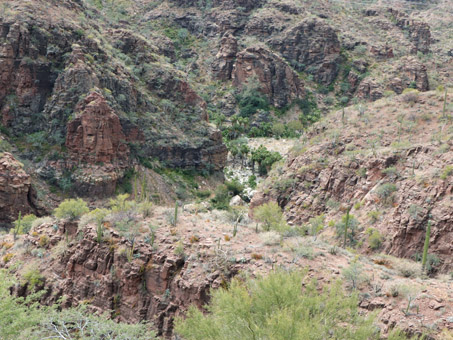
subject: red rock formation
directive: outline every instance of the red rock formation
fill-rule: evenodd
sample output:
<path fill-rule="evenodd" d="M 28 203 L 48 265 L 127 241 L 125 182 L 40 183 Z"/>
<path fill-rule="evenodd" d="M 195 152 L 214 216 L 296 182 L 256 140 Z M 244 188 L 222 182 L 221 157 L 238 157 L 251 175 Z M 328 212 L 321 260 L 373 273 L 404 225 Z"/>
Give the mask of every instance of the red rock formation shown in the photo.
<path fill-rule="evenodd" d="M 398 74 L 406 88 L 414 83 L 417 89 L 421 91 L 429 91 L 429 83 L 427 71 L 426 66 L 414 57 L 406 57 L 401 60 L 400 65 L 397 70 Z"/>
<path fill-rule="evenodd" d="M 234 63 L 238 49 L 238 45 L 237 40 L 232 34 L 228 33 L 222 37 L 220 43 L 220 47 L 219 51 L 216 56 L 216 60 L 213 62 L 212 69 L 216 77 L 222 80 L 227 80 L 231 79 Z"/>
<path fill-rule="evenodd" d="M 103 96 L 96 92 L 92 92 L 76 110 L 80 112 L 76 118 L 68 123 L 67 129 L 66 146 L 72 158 L 82 162 L 93 163 L 93 164 L 101 162 L 106 163 L 110 163 L 119 160 L 127 160 L 128 147 L 125 143 L 126 137 L 123 132 L 118 116 L 113 111 L 108 104 Z"/>
<path fill-rule="evenodd" d="M 320 19 L 308 19 L 289 29 L 281 36 L 271 40 L 270 44 L 284 56 L 294 67 L 300 71 L 304 70 L 313 75 L 316 81 L 324 83 L 331 83 L 337 75 L 340 58 L 340 44 L 335 30 Z"/>
<path fill-rule="evenodd" d="M 425 54 L 429 53 L 432 40 L 430 30 L 430 26 L 422 21 L 411 19 L 409 17 L 406 13 L 396 10 L 392 8 L 388 8 L 387 12 L 392 18 L 392 19 L 396 21 L 396 25 L 402 29 L 409 31 L 409 38 L 413 44 L 411 52 L 415 54 L 419 51 Z"/>
<path fill-rule="evenodd" d="M 268 97 L 271 104 L 277 107 L 283 107 L 290 104 L 292 100 L 303 96 L 304 92 L 303 86 L 296 72 L 289 67 L 280 57 L 266 49 L 259 47 L 250 47 L 238 54 L 234 66 L 232 76 L 234 86 L 242 87 L 252 75 L 257 77 L 261 85 L 261 91 Z"/>
<path fill-rule="evenodd" d="M 23 215 L 31 213 L 37 214 L 34 206 L 35 194 L 31 186 L 31 178 L 23 169 L 23 165 L 16 160 L 12 154 L 6 152 L 4 153 L 0 153 L 0 228 L 10 226 L 13 221 L 17 219 L 20 211 Z"/>
<path fill-rule="evenodd" d="M 172 334 L 174 316 L 182 313 L 192 304 L 200 307 L 209 301 L 209 289 L 219 287 L 224 280 L 237 271 L 233 268 L 226 276 L 219 269 L 212 273 L 203 272 L 202 266 L 194 266 L 194 262 L 174 254 L 174 244 L 169 240 L 160 240 L 158 251 L 151 246 L 140 241 L 135 244 L 133 258 L 128 260 L 125 252 L 120 252 L 119 247 L 125 249 L 131 245 L 112 230 L 106 230 L 105 235 L 109 235 L 110 243 L 104 242 L 100 243 L 96 242 L 96 233 L 94 228 L 87 226 L 81 232 L 84 238 L 78 242 L 72 241 L 60 258 L 52 261 L 51 267 L 56 279 L 46 283 L 44 288 L 52 292 L 44 297 L 41 302 L 48 304 L 55 303 L 60 297 L 65 296 L 64 307 L 75 306 L 90 299 L 90 308 L 96 311 L 109 312 L 119 320 L 129 322 L 151 321 L 161 335 L 168 337 Z M 40 235 L 47 235 L 49 239 L 47 248 L 51 248 L 66 238 L 65 234 L 78 229 L 76 224 L 63 222 L 57 232 L 49 225 L 42 225 L 35 230 Z M 26 235 L 27 242 L 35 246 L 39 246 L 39 237 Z M 19 295 L 27 293 L 25 287 L 16 287 Z"/>

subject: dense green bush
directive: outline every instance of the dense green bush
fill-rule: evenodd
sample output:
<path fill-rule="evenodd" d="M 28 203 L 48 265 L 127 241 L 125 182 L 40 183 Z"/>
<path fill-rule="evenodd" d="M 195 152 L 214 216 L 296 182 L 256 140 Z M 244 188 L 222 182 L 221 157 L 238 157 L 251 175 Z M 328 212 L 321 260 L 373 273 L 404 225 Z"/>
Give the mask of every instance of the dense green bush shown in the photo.
<path fill-rule="evenodd" d="M 269 110 L 269 103 L 266 97 L 260 92 L 258 88 L 254 87 L 255 88 L 250 88 L 243 91 L 238 97 L 238 101 L 240 113 L 241 117 L 249 117 L 255 114 L 259 110 Z"/>
<path fill-rule="evenodd" d="M 238 195 L 242 194 L 244 187 L 238 180 L 234 179 L 231 181 L 227 181 L 223 184 L 218 186 L 215 191 L 215 196 L 211 200 L 211 204 L 213 208 L 223 210 L 229 210 L 229 203 L 232 197 Z"/>
<path fill-rule="evenodd" d="M 385 183 L 381 185 L 376 189 L 376 194 L 377 194 L 384 204 L 389 204 L 393 203 L 394 197 L 394 192 L 397 191 L 397 187 L 395 184 L 391 183 Z"/>
<path fill-rule="evenodd" d="M 357 241 L 356 236 L 356 234 L 359 224 L 358 220 L 352 215 L 349 215 L 349 219 L 347 218 L 347 214 L 345 214 L 344 216 L 343 214 L 341 221 L 335 224 L 336 231 L 338 239 L 345 239 L 345 240 L 350 242 L 351 245 L 355 245 Z M 346 234 L 346 239 L 345 236 L 345 232 Z"/>
<path fill-rule="evenodd" d="M 258 169 L 260 174 L 263 175 L 267 174 L 268 171 L 273 164 L 278 161 L 282 159 L 282 156 L 277 152 L 273 152 L 268 150 L 262 145 L 259 146 L 259 147 L 251 152 L 252 157 L 251 158 L 253 163 L 257 162 L 259 167 Z"/>
<path fill-rule="evenodd" d="M 320 289 L 317 283 L 313 281 L 302 288 L 302 283 L 306 278 L 306 272 L 293 272 L 275 271 L 264 278 L 249 280 L 245 283 L 234 279 L 228 289 L 220 289 L 213 292 L 211 302 L 207 309 L 209 313 L 205 314 L 195 307 L 190 307 L 186 319 L 177 318 L 175 322 L 175 331 L 186 340 L 248 340 L 261 339 L 284 340 L 320 340 L 324 339 L 375 340 L 382 339 L 379 331 L 373 324 L 373 314 L 366 316 L 359 312 L 358 305 L 358 298 L 356 294 L 349 295 L 344 292 L 339 282 Z M 401 340 L 406 338 L 394 331 L 388 339 Z"/>
<path fill-rule="evenodd" d="M 229 202 L 231 198 L 227 186 L 224 184 L 218 186 L 215 190 L 215 195 L 211 200 L 211 204 L 213 208 L 223 210 L 227 210 L 229 207 Z"/>
<path fill-rule="evenodd" d="M 255 208 L 254 215 L 257 220 L 263 224 L 263 229 L 266 231 L 274 230 L 279 231 L 283 231 L 288 228 L 284 219 L 282 211 L 278 204 L 274 202 L 269 202 Z"/>
<path fill-rule="evenodd" d="M 380 232 L 376 229 L 374 228 L 370 228 L 367 230 L 368 238 L 368 242 L 371 249 L 376 250 L 380 248 L 381 247 L 384 240 L 384 238 Z"/>
<path fill-rule="evenodd" d="M 66 218 L 74 220 L 89 212 L 89 209 L 85 201 L 81 199 L 69 199 L 64 201 L 55 209 L 54 213 L 57 218 Z"/>
<path fill-rule="evenodd" d="M 17 230 L 18 235 L 19 234 L 25 234 L 29 232 L 31 228 L 33 223 L 37 218 L 36 216 L 32 214 L 28 214 L 20 218 L 14 222 L 15 230 Z"/>

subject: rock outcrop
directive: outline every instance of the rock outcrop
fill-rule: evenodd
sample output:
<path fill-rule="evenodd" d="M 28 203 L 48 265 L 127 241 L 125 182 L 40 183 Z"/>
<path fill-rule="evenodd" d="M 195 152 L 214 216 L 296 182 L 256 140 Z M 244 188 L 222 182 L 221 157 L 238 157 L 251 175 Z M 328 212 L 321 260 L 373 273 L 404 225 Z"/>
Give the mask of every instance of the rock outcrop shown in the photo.
<path fill-rule="evenodd" d="M 250 77 L 256 76 L 261 86 L 261 90 L 268 98 L 271 104 L 280 108 L 287 106 L 295 99 L 303 96 L 304 92 L 303 85 L 295 71 L 284 62 L 280 57 L 266 49 L 261 47 L 250 47 L 238 53 L 236 61 L 234 65 L 232 74 L 233 84 L 238 87 L 242 87 Z"/>
<path fill-rule="evenodd" d="M 12 154 L 6 152 L 4 153 L 0 153 L 0 229 L 11 227 L 11 223 L 16 220 L 20 212 L 23 216 L 32 213 L 36 214 L 35 202 L 36 198 L 36 194 L 31 185 L 31 177 L 24 170 L 22 164 L 15 159 Z"/>
<path fill-rule="evenodd" d="M 320 19 L 307 19 L 286 31 L 280 36 L 273 39 L 269 42 L 271 46 L 282 54 L 289 62 L 295 68 L 299 71 L 305 71 L 313 76 L 316 81 L 329 84 L 335 79 L 338 73 L 338 66 L 340 59 L 340 44 L 336 31 Z"/>
<path fill-rule="evenodd" d="M 184 255 L 175 255 L 175 246 L 171 240 L 160 240 L 158 249 L 138 240 L 131 254 L 126 254 L 132 249 L 129 242 L 107 226 L 104 236 L 111 241 L 100 243 L 96 242 L 96 232 L 92 225 L 79 230 L 81 241 L 72 240 L 67 245 L 65 252 L 46 265 L 54 274 L 55 280 L 50 280 L 41 287 L 49 292 L 40 301 L 46 304 L 54 304 L 60 297 L 65 297 L 63 307 L 75 306 L 86 301 L 90 301 L 89 307 L 92 311 L 111 312 L 113 318 L 125 322 L 151 321 L 160 335 L 169 338 L 172 334 L 174 317 L 181 314 L 191 305 L 201 307 L 209 301 L 209 290 L 218 287 L 237 271 L 233 268 L 227 272 L 218 269 L 211 273 L 204 272 L 203 267 L 195 265 L 197 261 L 210 261 L 209 257 L 201 259 L 186 259 Z M 45 235 L 48 240 L 46 247 L 51 249 L 66 238 L 73 238 L 77 233 L 77 223 L 68 221 L 60 223 L 56 232 L 50 224 L 44 224 L 34 230 L 34 235 L 40 236 L 26 235 L 26 242 L 39 247 L 39 238 Z M 26 287 L 17 287 L 15 293 L 19 295 L 26 294 Z"/>
<path fill-rule="evenodd" d="M 252 208 L 270 200 L 277 201 L 284 209 L 288 221 L 296 225 L 305 224 L 310 218 L 324 214 L 327 220 L 339 221 L 347 206 L 354 207 L 351 212 L 358 220 L 361 227 L 358 231 L 358 237 L 363 237 L 365 230 L 370 227 L 378 229 L 385 239 L 383 248 L 386 252 L 401 257 L 413 257 L 423 250 L 426 226 L 428 222 L 432 225 L 429 252 L 439 257 L 440 261 L 437 269 L 447 272 L 453 270 L 453 235 L 451 207 L 451 198 L 453 194 L 450 167 L 453 157 L 450 143 L 446 143 L 442 150 L 432 138 L 432 130 L 436 124 L 430 120 L 416 130 L 399 130 L 399 124 L 410 124 L 410 120 L 420 121 L 422 115 L 429 115 L 433 112 L 441 112 L 442 100 L 426 105 L 426 98 L 433 98 L 431 94 L 420 94 L 419 106 L 408 109 L 403 95 L 395 100 L 394 109 L 378 106 L 369 108 L 361 115 L 360 111 L 352 108 L 347 109 L 345 126 L 338 133 L 337 124 L 342 120 L 340 111 L 322 124 L 315 126 L 307 136 L 308 140 L 305 151 L 289 158 L 279 177 L 269 181 L 251 201 Z M 414 139 L 417 135 L 417 141 L 400 146 L 398 140 Z M 370 222 L 370 211 L 375 211 L 378 216 L 375 221 Z M 315 138 L 316 143 L 311 143 L 310 138 Z M 406 113 L 402 119 L 403 106 Z M 354 123 L 358 118 L 363 123 Z M 380 131 L 380 135 L 374 135 L 375 131 Z"/>
<path fill-rule="evenodd" d="M 396 10 L 392 8 L 387 9 L 387 13 L 396 24 L 400 28 L 408 31 L 410 40 L 413 44 L 411 52 L 415 54 L 420 51 L 420 52 L 425 54 L 430 52 L 430 46 L 432 42 L 431 34 L 429 25 L 421 21 L 409 18 L 409 17 L 406 13 Z"/>
<path fill-rule="evenodd" d="M 212 69 L 216 77 L 222 80 L 227 80 L 231 79 L 234 64 L 235 60 L 238 50 L 238 45 L 237 40 L 232 34 L 228 33 L 223 36 L 220 42 L 220 47 L 219 51 L 216 56 L 216 60 L 212 63 Z"/>
<path fill-rule="evenodd" d="M 76 110 L 76 118 L 68 123 L 67 129 L 66 144 L 70 157 L 77 161 L 94 164 L 99 163 L 111 163 L 120 160 L 127 161 L 129 149 L 126 144 L 126 137 L 124 133 L 118 117 L 110 107 L 103 96 L 97 92 L 92 92 L 86 97 L 84 101 Z"/>
<path fill-rule="evenodd" d="M 413 87 L 421 91 L 429 91 L 429 82 L 428 78 L 427 69 L 425 65 L 414 57 L 406 57 L 401 60 L 399 65 L 396 71 L 396 73 L 401 80 L 401 84 L 403 88 Z M 394 89 L 395 92 L 402 93 L 396 89 Z"/>

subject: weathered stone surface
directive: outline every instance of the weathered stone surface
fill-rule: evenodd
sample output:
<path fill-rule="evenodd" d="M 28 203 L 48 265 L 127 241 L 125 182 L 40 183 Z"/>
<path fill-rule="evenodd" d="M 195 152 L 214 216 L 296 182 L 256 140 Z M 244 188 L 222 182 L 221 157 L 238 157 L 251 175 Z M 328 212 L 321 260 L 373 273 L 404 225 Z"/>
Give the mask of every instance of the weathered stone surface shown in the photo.
<path fill-rule="evenodd" d="M 115 247 L 104 242 L 100 243 L 96 242 L 96 233 L 93 225 L 82 229 L 83 239 L 78 242 L 70 242 L 65 252 L 52 261 L 53 282 L 47 282 L 43 288 L 49 290 L 50 294 L 46 294 L 41 300 L 42 303 L 51 304 L 56 302 L 60 297 L 65 296 L 64 307 L 76 306 L 84 301 L 90 300 L 90 310 L 101 312 L 111 312 L 120 321 L 134 323 L 142 321 L 151 321 L 159 334 L 167 338 L 172 335 L 174 317 L 183 313 L 191 305 L 202 306 L 209 301 L 209 290 L 220 285 L 219 272 L 208 274 L 203 273 L 195 261 L 174 254 L 174 246 L 168 244 L 164 239 L 156 251 L 151 245 L 140 242 L 135 243 L 133 259 L 129 261 L 124 251 L 120 251 L 116 248 L 128 249 L 131 245 L 112 230 L 106 230 Z M 51 224 L 45 224 L 34 230 L 41 235 L 46 235 L 49 239 L 47 247 L 51 248 L 66 237 L 65 233 L 70 223 L 62 221 L 56 233 Z M 27 242 L 34 246 L 39 246 L 39 237 L 26 235 Z M 26 295 L 26 287 L 16 287 L 15 294 Z M 228 279 L 227 275 L 222 277 Z"/>
<path fill-rule="evenodd" d="M 75 158 L 77 161 L 96 164 L 101 162 L 110 163 L 119 160 L 127 160 L 128 147 L 125 143 L 126 137 L 123 132 L 118 116 L 113 111 L 108 104 L 103 96 L 97 92 L 92 92 L 87 96 L 82 104 L 77 109 L 76 118 L 68 123 L 67 131 L 66 144 L 71 157 Z"/>
<path fill-rule="evenodd" d="M 369 78 L 365 78 L 359 85 L 356 93 L 357 97 L 373 101 L 377 100 L 383 97 L 383 93 L 381 88 L 379 86 L 374 80 Z"/>
<path fill-rule="evenodd" d="M 10 227 L 12 222 L 17 219 L 20 211 L 23 216 L 30 213 L 36 214 L 36 209 L 34 205 L 35 198 L 35 193 L 31 185 L 31 177 L 23 170 L 23 165 L 16 160 L 12 154 L 6 152 L 4 153 L 0 153 L 0 229 Z"/>
<path fill-rule="evenodd" d="M 429 25 L 421 21 L 409 18 L 409 17 L 406 13 L 396 10 L 390 7 L 387 11 L 388 15 L 396 21 L 396 25 L 402 29 L 409 31 L 409 38 L 413 44 L 411 52 L 415 54 L 419 51 L 425 54 L 430 52 L 430 46 L 432 42 L 431 34 Z"/>
<path fill-rule="evenodd" d="M 271 46 L 281 53 L 298 71 L 305 71 L 313 75 L 316 81 L 324 83 L 331 83 L 337 75 L 340 56 L 340 44 L 335 30 L 320 19 L 315 18 L 305 20 L 284 32 L 280 37 L 275 38 L 270 41 Z"/>
<path fill-rule="evenodd" d="M 234 65 L 232 77 L 234 86 L 241 87 L 253 76 L 256 76 L 261 85 L 261 91 L 268 97 L 271 104 L 277 107 L 283 107 L 291 103 L 291 101 L 302 96 L 304 92 L 303 86 L 298 76 L 280 57 L 266 49 L 259 47 L 250 47 L 238 53 L 236 61 Z"/>
<path fill-rule="evenodd" d="M 216 56 L 216 60 L 212 63 L 212 69 L 216 77 L 222 80 L 227 80 L 231 79 L 234 63 L 238 50 L 238 45 L 237 40 L 232 34 L 228 33 L 222 37 L 220 43 L 220 47 L 219 51 Z"/>
<path fill-rule="evenodd" d="M 397 69 L 397 75 L 401 78 L 403 85 L 406 88 L 415 84 L 415 88 L 421 91 L 429 91 L 429 83 L 427 71 L 426 66 L 415 57 L 406 57 L 401 60 L 398 68 Z"/>

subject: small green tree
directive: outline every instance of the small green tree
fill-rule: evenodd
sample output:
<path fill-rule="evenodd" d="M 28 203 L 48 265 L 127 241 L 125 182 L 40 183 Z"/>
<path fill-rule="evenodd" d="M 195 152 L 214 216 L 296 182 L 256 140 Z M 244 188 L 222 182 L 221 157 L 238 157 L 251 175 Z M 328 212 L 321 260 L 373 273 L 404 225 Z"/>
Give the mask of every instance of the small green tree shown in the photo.
<path fill-rule="evenodd" d="M 395 184 L 391 183 L 385 183 L 381 185 L 376 189 L 376 193 L 383 202 L 385 204 L 389 204 L 393 203 L 394 199 L 394 192 L 397 191 L 397 187 Z"/>
<path fill-rule="evenodd" d="M 81 199 L 69 199 L 65 200 L 55 209 L 54 214 L 56 217 L 61 219 L 66 218 L 72 220 L 74 220 L 89 212 L 89 209 L 85 201 Z"/>
<path fill-rule="evenodd" d="M 254 209 L 254 214 L 256 219 L 263 224 L 263 230 L 268 231 L 273 230 L 280 231 L 285 228 L 286 224 L 284 220 L 282 210 L 276 202 L 268 202 Z"/>
<path fill-rule="evenodd" d="M 213 290 L 210 305 L 206 307 L 209 313 L 204 313 L 194 306 L 190 308 L 185 319 L 180 317 L 175 319 L 175 332 L 186 340 L 255 340 L 262 339 L 285 340 L 317 340 L 321 339 L 380 340 L 382 336 L 373 324 L 373 315 L 366 316 L 359 312 L 357 294 L 346 294 L 338 281 L 321 289 L 316 282 L 307 283 L 301 290 L 302 284 L 306 278 L 306 272 L 294 272 L 274 271 L 265 277 L 254 280 L 249 280 L 244 283 L 234 279 L 227 289 Z M 405 338 L 392 335 L 392 340 Z"/>
<path fill-rule="evenodd" d="M 309 219 L 308 226 L 308 230 L 310 235 L 313 236 L 314 240 L 318 239 L 317 238 L 318 233 L 323 230 L 324 226 L 324 223 L 325 219 L 324 214 L 321 214 L 321 215 Z"/>
<path fill-rule="evenodd" d="M 356 260 L 354 260 L 351 264 L 342 271 L 343 276 L 346 281 L 350 286 L 352 290 L 354 290 L 365 280 L 365 276 L 363 274 L 363 268 L 361 264 Z"/>
<path fill-rule="evenodd" d="M 29 232 L 32 227 L 33 222 L 38 218 L 35 215 L 31 214 L 26 215 L 22 217 L 20 211 L 18 219 L 14 223 L 14 239 L 16 240 L 17 235 L 21 234 L 25 234 Z"/>
<path fill-rule="evenodd" d="M 117 196 L 114 199 L 110 199 L 109 204 L 113 212 L 123 212 L 129 210 L 135 206 L 135 201 L 129 200 L 127 199 L 131 196 L 129 194 L 125 193 L 126 194 L 121 194 Z"/>

